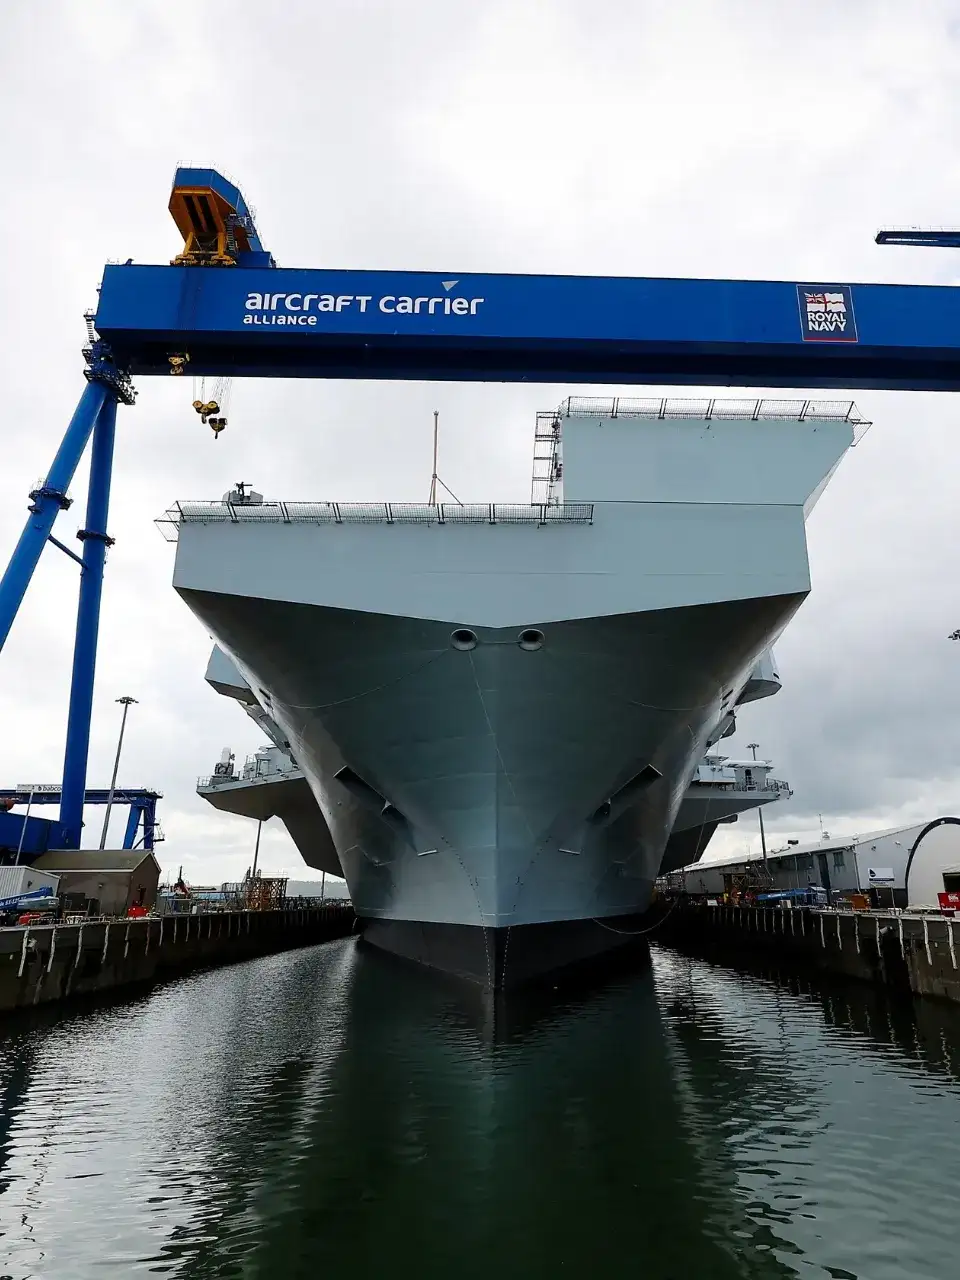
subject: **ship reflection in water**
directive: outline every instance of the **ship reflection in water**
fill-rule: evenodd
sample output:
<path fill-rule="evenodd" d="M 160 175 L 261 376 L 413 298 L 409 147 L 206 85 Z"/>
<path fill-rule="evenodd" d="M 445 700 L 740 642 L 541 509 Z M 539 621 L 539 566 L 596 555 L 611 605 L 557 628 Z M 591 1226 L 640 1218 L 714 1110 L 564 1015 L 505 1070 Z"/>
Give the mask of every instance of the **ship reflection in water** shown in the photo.
<path fill-rule="evenodd" d="M 136 1001 L 8 1023 L 0 1045 L 0 1275 L 20 1278 L 163 1274 L 180 1277 L 457 1277 L 591 1275 L 667 1280 L 703 1277 L 953 1277 L 956 1273 L 955 1187 L 960 1183 L 960 1012 L 936 1005 L 890 1005 L 870 988 L 837 986 L 815 990 L 716 967 L 657 949 L 626 973 L 499 1006 L 470 1005 L 461 992 L 347 940 L 180 980 Z"/>

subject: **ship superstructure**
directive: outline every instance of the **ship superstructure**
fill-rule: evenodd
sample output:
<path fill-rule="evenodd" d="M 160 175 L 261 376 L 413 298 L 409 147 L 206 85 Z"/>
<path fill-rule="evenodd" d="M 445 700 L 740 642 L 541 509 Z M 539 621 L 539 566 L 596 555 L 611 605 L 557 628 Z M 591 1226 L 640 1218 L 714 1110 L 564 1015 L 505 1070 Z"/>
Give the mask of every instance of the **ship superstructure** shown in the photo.
<path fill-rule="evenodd" d="M 578 399 L 538 420 L 534 501 L 525 505 L 263 502 L 257 494 L 231 494 L 221 503 L 182 503 L 170 514 L 178 539 L 175 587 L 223 649 L 222 689 L 246 704 L 279 749 L 292 755 L 309 831 L 294 837 L 311 866 L 344 874 L 370 941 L 497 987 L 610 946 L 623 922 L 646 908 L 655 876 L 701 853 L 716 816 L 705 802 L 704 757 L 733 727 L 739 706 L 778 687 L 769 649 L 810 589 L 804 519 L 863 422 L 851 403 Z"/>

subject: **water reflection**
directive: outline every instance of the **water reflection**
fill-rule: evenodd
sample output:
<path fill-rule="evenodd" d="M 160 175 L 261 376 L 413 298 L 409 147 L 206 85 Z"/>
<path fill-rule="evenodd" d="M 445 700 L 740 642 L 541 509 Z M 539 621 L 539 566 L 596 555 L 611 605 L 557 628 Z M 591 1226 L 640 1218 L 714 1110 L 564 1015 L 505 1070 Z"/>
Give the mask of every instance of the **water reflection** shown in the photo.
<path fill-rule="evenodd" d="M 0 1047 L 0 1273 L 15 1277 L 95 1277 L 145 1272 L 188 1277 L 380 1277 L 400 1269 L 423 1277 L 605 1275 L 652 1278 L 830 1276 L 943 1278 L 957 1274 L 953 1192 L 960 1170 L 956 1139 L 960 1117 L 960 1013 L 944 1005 L 892 1005 L 869 987 L 814 986 L 726 969 L 657 949 L 626 972 L 494 1007 L 346 940 L 181 980 L 139 1000 L 9 1023 Z"/>

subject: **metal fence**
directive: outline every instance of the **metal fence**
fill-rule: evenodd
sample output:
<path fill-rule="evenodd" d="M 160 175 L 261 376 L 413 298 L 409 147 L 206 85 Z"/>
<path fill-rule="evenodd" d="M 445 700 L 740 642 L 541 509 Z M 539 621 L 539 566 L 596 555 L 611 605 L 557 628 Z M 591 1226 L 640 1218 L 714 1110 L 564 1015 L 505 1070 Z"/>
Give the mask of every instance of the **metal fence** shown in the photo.
<path fill-rule="evenodd" d="M 284 769 L 275 769 L 269 772 L 258 773 L 252 772 L 246 777 L 241 771 L 230 774 L 217 774 L 196 777 L 196 790 L 212 790 L 226 785 L 237 784 L 248 786 L 280 780 L 298 779 L 303 777 L 302 771 L 294 765 Z"/>
<path fill-rule="evenodd" d="M 691 785 L 697 785 L 703 787 L 708 793 L 719 792 L 754 793 L 775 794 L 792 793 L 787 782 L 775 779 L 768 779 L 763 783 L 740 784 L 734 781 L 704 781 L 694 777 Z"/>
<path fill-rule="evenodd" d="M 783 422 L 845 421 L 853 428 L 853 445 L 858 444 L 873 423 L 863 418 L 854 401 L 829 400 L 702 397 L 698 398 L 570 396 L 554 410 L 537 412 L 531 490 L 531 502 L 553 503 L 562 498 L 562 421 L 567 418 L 588 417 L 603 419 L 625 418 L 667 421 L 681 420 Z"/>
<path fill-rule="evenodd" d="M 865 427 L 871 424 L 861 416 L 854 401 L 793 399 L 787 400 L 745 398 L 660 398 L 572 396 L 563 402 L 556 413 L 537 415 L 543 417 L 592 416 L 610 418 L 623 417 L 712 420 L 717 419 L 806 421 L 811 420 L 838 420 Z"/>
<path fill-rule="evenodd" d="M 560 524 L 588 525 L 593 523 L 594 507 L 592 503 L 481 504 L 349 503 L 299 501 L 243 503 L 185 501 L 176 503 L 156 522 L 166 540 L 176 543 L 181 525 L 187 523 L 214 524 L 266 523 L 273 524 L 387 524 L 451 525 L 458 524 L 523 524 L 537 526 Z"/>

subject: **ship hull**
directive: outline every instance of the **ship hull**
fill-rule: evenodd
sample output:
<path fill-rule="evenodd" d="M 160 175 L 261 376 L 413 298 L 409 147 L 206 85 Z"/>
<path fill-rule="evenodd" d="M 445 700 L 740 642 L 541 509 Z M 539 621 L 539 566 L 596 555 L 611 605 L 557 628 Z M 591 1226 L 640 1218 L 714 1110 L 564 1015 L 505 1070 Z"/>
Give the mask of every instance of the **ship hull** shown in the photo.
<path fill-rule="evenodd" d="M 558 971 L 595 961 L 611 952 L 637 945 L 647 937 L 651 922 L 643 912 L 623 916 L 559 921 L 500 928 L 391 919 L 367 919 L 363 925 L 363 941 L 404 959 L 482 986 L 486 990 L 509 990 L 538 981 Z"/>
<path fill-rule="evenodd" d="M 749 418 L 669 421 L 569 416 L 563 428 L 565 502 L 555 506 L 438 508 L 304 503 L 202 506 L 181 514 L 174 587 L 230 657 L 304 773 L 329 836 L 306 861 L 325 870 L 335 855 L 371 942 L 497 987 L 593 953 L 630 935 L 612 922 L 644 912 L 692 776 L 710 743 L 731 724 L 749 675 L 810 590 L 804 517 L 853 437 L 848 420 L 768 421 L 759 405 Z"/>
<path fill-rule="evenodd" d="M 332 844 L 359 915 L 370 921 L 369 940 L 406 955 L 499 982 L 517 930 L 548 924 L 586 922 L 590 928 L 547 931 L 558 939 L 549 964 L 618 943 L 619 936 L 591 922 L 645 911 L 687 785 L 729 696 L 802 600 L 802 593 L 643 613 L 557 621 L 529 620 L 543 635 L 542 648 L 527 652 L 516 643 L 517 628 L 476 628 L 477 647 L 465 652 L 452 647 L 448 623 L 185 590 L 184 598 L 230 652 L 288 739 L 331 838 L 302 851 L 309 864 L 328 871 Z"/>

